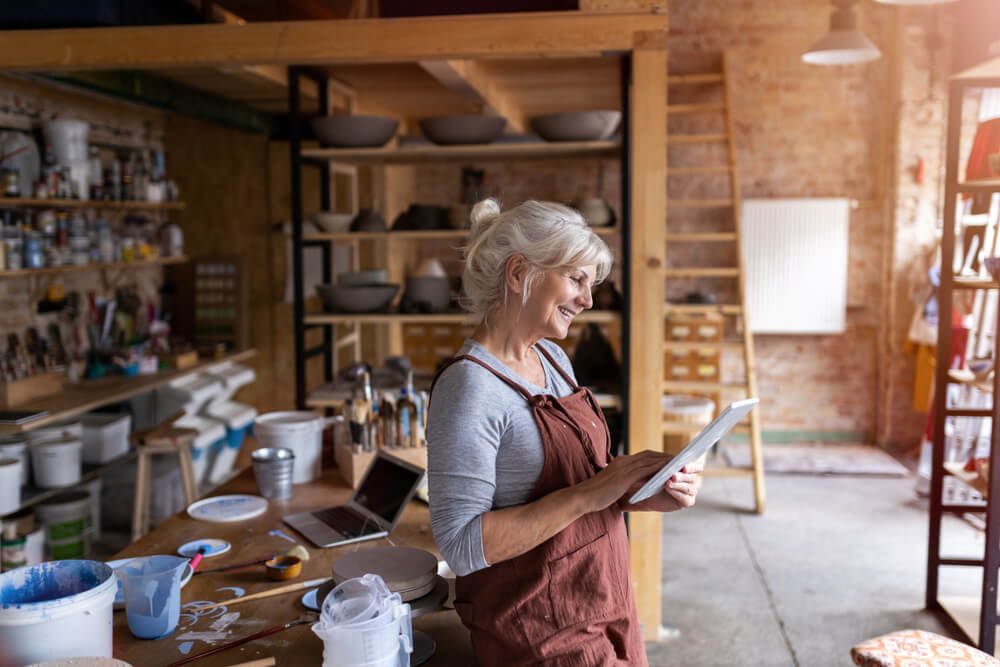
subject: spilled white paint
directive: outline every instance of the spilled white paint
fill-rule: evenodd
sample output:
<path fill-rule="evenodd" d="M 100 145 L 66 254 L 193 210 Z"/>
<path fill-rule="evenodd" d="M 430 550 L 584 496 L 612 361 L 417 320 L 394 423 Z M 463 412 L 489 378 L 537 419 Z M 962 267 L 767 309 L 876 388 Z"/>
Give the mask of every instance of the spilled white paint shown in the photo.
<path fill-rule="evenodd" d="M 284 539 L 295 544 L 299 543 L 293 538 L 285 534 L 278 530 L 271 530 L 268 534 L 272 536 L 276 536 Z"/>
<path fill-rule="evenodd" d="M 194 643 L 190 641 L 187 641 L 180 644 L 178 648 L 180 652 L 186 655 L 189 654 Z"/>
<path fill-rule="evenodd" d="M 238 587 L 223 587 L 221 588 L 217 588 L 216 591 L 232 591 L 235 597 L 242 597 L 245 593 L 245 589 Z"/>

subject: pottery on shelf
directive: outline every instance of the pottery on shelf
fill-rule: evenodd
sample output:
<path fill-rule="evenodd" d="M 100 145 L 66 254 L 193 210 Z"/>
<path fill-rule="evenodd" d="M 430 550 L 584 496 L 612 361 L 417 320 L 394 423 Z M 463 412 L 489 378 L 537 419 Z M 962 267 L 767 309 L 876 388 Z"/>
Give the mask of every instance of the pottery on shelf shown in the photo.
<path fill-rule="evenodd" d="M 433 143 L 441 145 L 487 144 L 499 137 L 506 125 L 506 119 L 499 116 L 469 115 L 452 115 L 427 118 L 420 121 L 421 132 Z"/>
<path fill-rule="evenodd" d="M 326 309 L 333 312 L 360 313 L 378 312 L 384 310 L 390 303 L 399 291 L 399 284 L 347 285 L 326 285 L 322 284 L 315 287 L 322 300 Z"/>
<path fill-rule="evenodd" d="M 312 215 L 311 220 L 323 231 L 329 233 L 341 233 L 349 231 L 351 222 L 354 216 L 349 213 L 339 213 L 327 211 L 320 211 Z"/>
<path fill-rule="evenodd" d="M 615 213 L 603 198 L 595 197 L 589 198 L 581 198 L 571 205 L 578 210 L 586 222 L 591 226 L 597 227 L 614 225 L 616 218 Z"/>
<path fill-rule="evenodd" d="M 547 114 L 531 118 L 531 126 L 536 133 L 548 141 L 591 141 L 608 139 L 614 132 L 621 118 L 621 112 L 614 110 L 597 110 L 593 111 L 572 111 Z"/>
<path fill-rule="evenodd" d="M 450 228 L 450 215 L 447 207 L 427 204 L 411 204 L 408 209 L 397 217 L 392 226 L 393 231 L 414 230 L 434 230 Z"/>
<path fill-rule="evenodd" d="M 386 231 L 386 225 L 385 221 L 379 213 L 371 209 L 362 208 L 350 223 L 350 231 L 355 232 L 382 232 Z"/>
<path fill-rule="evenodd" d="M 413 276 L 406 279 L 403 300 L 406 304 L 408 310 L 426 313 L 439 313 L 447 310 L 451 299 L 451 290 L 450 281 L 447 276 Z"/>
<path fill-rule="evenodd" d="M 380 147 L 386 144 L 394 135 L 398 127 L 398 119 L 372 115 L 345 115 L 319 116 L 312 118 L 310 122 L 314 132 L 322 145 L 347 148 Z"/>

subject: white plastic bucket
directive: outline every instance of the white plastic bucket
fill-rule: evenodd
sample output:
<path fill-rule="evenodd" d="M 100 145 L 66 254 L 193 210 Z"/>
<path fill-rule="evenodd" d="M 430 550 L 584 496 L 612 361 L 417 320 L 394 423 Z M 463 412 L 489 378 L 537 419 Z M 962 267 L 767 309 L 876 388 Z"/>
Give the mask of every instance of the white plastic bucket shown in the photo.
<path fill-rule="evenodd" d="M 310 481 L 319 477 L 321 473 L 322 455 L 322 431 L 335 420 L 307 411 L 269 412 L 258 417 L 254 424 L 254 435 L 260 448 L 290 448 L 295 455 L 292 483 L 296 484 Z"/>
<path fill-rule="evenodd" d="M 20 485 L 27 485 L 29 481 L 29 458 L 27 450 L 27 437 L 19 436 L 12 437 L 0 438 L 0 459 L 14 458 L 21 460 L 22 465 Z"/>
<path fill-rule="evenodd" d="M 0 515 L 11 513 L 17 510 L 20 504 L 21 481 L 23 464 L 20 459 L 12 458 L 4 458 L 0 454 Z"/>
<path fill-rule="evenodd" d="M 131 428 L 131 415 L 127 414 L 107 413 L 94 413 L 85 415 L 81 418 L 83 447 L 82 458 L 83 463 L 102 464 L 127 453 L 129 448 L 129 435 Z"/>
<path fill-rule="evenodd" d="M 96 657 L 112 657 L 112 642 L 113 630 L 112 607 L 118 584 L 113 568 L 101 562 L 81 560 L 67 560 L 27 566 L 0 574 L 0 642 L 6 659 L 17 665 L 81 656 Z"/>
<path fill-rule="evenodd" d="M 66 439 L 76 439 L 78 440 L 82 438 L 82 423 L 79 421 L 71 420 L 37 428 L 27 432 L 27 438 L 30 445 L 42 442 Z"/>
<path fill-rule="evenodd" d="M 64 487 L 76 484 L 81 479 L 82 465 L 82 441 L 78 439 L 63 439 L 46 441 L 31 445 L 32 466 L 36 485 L 45 488 Z"/>
<path fill-rule="evenodd" d="M 88 146 L 89 124 L 84 121 L 65 119 L 55 119 L 46 122 L 43 126 L 45 137 L 50 144 L 58 163 L 67 166 L 73 163 L 86 162 L 88 158 Z"/>
<path fill-rule="evenodd" d="M 36 506 L 36 512 L 44 528 L 49 553 L 54 560 L 85 557 L 89 552 L 91 515 L 90 494 L 85 491 L 69 491 L 58 495 Z"/>

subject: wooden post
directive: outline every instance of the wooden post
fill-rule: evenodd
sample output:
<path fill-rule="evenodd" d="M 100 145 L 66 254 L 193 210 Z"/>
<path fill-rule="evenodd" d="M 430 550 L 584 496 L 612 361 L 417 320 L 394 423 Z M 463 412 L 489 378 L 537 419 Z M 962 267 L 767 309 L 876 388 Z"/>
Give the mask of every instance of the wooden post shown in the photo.
<path fill-rule="evenodd" d="M 661 376 L 664 326 L 663 307 L 665 296 L 666 139 L 667 56 L 662 40 L 651 40 L 646 47 L 633 51 L 631 93 L 631 202 L 632 238 L 630 264 L 632 317 L 629 335 L 630 352 L 628 441 L 632 453 L 647 449 L 662 450 Z M 630 517 L 630 566 L 633 586 L 645 640 L 658 640 L 661 617 L 661 515 L 657 513 L 632 513 Z"/>

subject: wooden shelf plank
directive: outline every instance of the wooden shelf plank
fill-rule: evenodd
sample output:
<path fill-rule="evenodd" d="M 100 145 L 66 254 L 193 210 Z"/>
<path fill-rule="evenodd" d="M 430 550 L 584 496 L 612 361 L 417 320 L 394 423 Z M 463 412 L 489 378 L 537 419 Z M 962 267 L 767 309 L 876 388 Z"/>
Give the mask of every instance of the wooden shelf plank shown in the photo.
<path fill-rule="evenodd" d="M 694 200 L 668 200 L 668 208 L 716 208 L 730 207 L 735 204 L 732 199 L 716 199 Z"/>
<path fill-rule="evenodd" d="M 990 278 L 963 276 L 953 276 L 953 287 L 956 289 L 996 289 L 1000 288 L 997 282 Z"/>
<path fill-rule="evenodd" d="M 131 377 L 111 376 L 95 380 L 85 380 L 75 385 L 68 385 L 62 393 L 38 399 L 17 407 L 24 410 L 47 410 L 49 414 L 42 418 L 20 425 L 0 425 L 0 433 L 26 431 L 77 416 L 102 406 L 121 401 L 147 392 L 173 380 L 226 361 L 242 361 L 256 356 L 256 350 L 252 348 L 216 359 L 203 358 L 194 366 L 183 369 L 162 371 L 154 374 Z"/>
<path fill-rule="evenodd" d="M 676 350 L 697 351 L 702 349 L 719 350 L 743 350 L 743 342 L 699 341 L 664 341 L 663 345 L 665 350 Z"/>
<path fill-rule="evenodd" d="M 306 325 L 324 325 L 357 322 L 364 324 L 381 324 L 402 323 L 423 324 L 446 323 L 459 324 L 471 321 L 468 313 L 459 312 L 453 313 L 418 314 L 380 313 L 318 313 L 306 315 L 303 320 Z M 574 318 L 574 323 L 606 323 L 617 322 L 620 318 L 620 314 L 616 311 L 587 311 Z"/>
<path fill-rule="evenodd" d="M 728 466 L 710 466 L 706 467 L 702 474 L 705 477 L 751 477 L 755 474 L 753 468 L 748 466 L 744 467 Z"/>
<path fill-rule="evenodd" d="M 665 275 L 668 277 L 718 277 L 722 278 L 733 277 L 739 277 L 739 267 L 683 267 L 665 269 Z"/>
<path fill-rule="evenodd" d="M 695 434 L 699 433 L 704 429 L 705 425 L 679 422 L 663 421 L 663 430 L 664 434 Z M 749 435 L 750 431 L 750 426 L 746 424 L 738 424 L 732 428 L 730 432 L 740 434 Z"/>
<path fill-rule="evenodd" d="M 690 167 L 667 167 L 667 175 L 699 175 L 717 173 L 729 173 L 732 169 L 732 165 L 716 165 L 712 166 Z"/>
<path fill-rule="evenodd" d="M 685 314 L 696 314 L 713 313 L 735 315 L 742 314 L 743 310 L 742 306 L 738 304 L 664 304 L 664 312 L 668 315 L 672 313 Z"/>
<path fill-rule="evenodd" d="M 956 191 L 960 193 L 972 194 L 1000 192 L 1000 178 L 996 179 L 986 179 L 962 182 L 957 184 Z"/>
<path fill-rule="evenodd" d="M 324 241 L 347 242 L 363 240 L 422 240 L 445 239 L 461 239 L 468 238 L 469 229 L 442 229 L 440 230 L 424 230 L 373 232 L 312 233 L 303 235 L 303 241 Z M 609 226 L 605 227 L 591 227 L 593 232 L 602 236 L 612 236 L 621 233 L 621 228 L 617 226 Z"/>
<path fill-rule="evenodd" d="M 446 146 L 426 145 L 380 148 L 318 148 L 304 149 L 301 154 L 304 159 L 312 161 L 326 161 L 356 164 L 405 164 L 454 160 L 458 159 L 484 161 L 538 159 L 555 159 L 589 157 L 618 157 L 622 146 L 619 141 L 588 141 L 584 142 L 544 142 Z"/>
<path fill-rule="evenodd" d="M 738 235 L 734 232 L 724 232 L 722 233 L 674 233 L 676 234 L 667 233 L 666 238 L 667 242 L 735 242 Z"/>
<path fill-rule="evenodd" d="M 103 270 L 138 269 L 154 266 L 184 263 L 190 260 L 185 256 L 163 257 L 146 260 L 139 260 L 128 262 L 97 263 L 82 265 L 72 265 L 34 269 L 0 270 L 0 279 L 33 276 L 64 274 Z"/>
<path fill-rule="evenodd" d="M 0 198 L 0 208 L 15 207 L 70 208 L 126 209 L 139 210 L 181 210 L 185 209 L 185 203 L 180 201 L 160 202 L 134 201 L 116 201 L 65 199 L 49 198 L 45 199 L 27 198 Z"/>
<path fill-rule="evenodd" d="M 731 391 L 739 391 L 748 392 L 748 386 L 744 383 L 732 383 L 689 381 L 663 381 L 663 391 L 669 393 L 679 391 L 704 392 Z"/>
<path fill-rule="evenodd" d="M 44 489 L 39 487 L 29 486 L 22 489 L 19 509 L 15 511 L 36 505 L 64 492 L 81 487 L 99 477 L 107 471 L 136 459 L 137 451 L 131 446 L 128 452 L 110 461 L 100 464 L 83 464 L 80 480 L 71 486 Z"/>
<path fill-rule="evenodd" d="M 724 111 L 725 107 L 724 103 L 705 103 L 703 104 L 672 104 L 667 106 L 668 114 L 673 115 L 718 112 Z"/>

